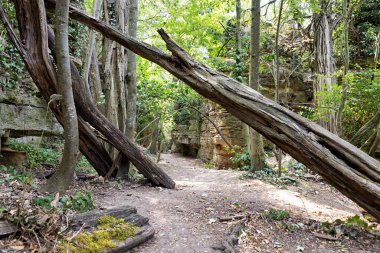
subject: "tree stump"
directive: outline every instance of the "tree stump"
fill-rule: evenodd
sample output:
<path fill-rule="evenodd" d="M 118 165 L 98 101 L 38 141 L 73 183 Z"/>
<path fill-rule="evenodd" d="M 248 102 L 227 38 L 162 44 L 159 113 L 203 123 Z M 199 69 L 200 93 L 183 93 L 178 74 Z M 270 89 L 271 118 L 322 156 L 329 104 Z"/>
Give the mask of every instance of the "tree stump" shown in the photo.
<path fill-rule="evenodd" d="M 116 208 L 101 210 L 95 210 L 91 211 L 81 214 L 75 215 L 71 217 L 72 227 L 74 231 L 78 231 L 81 228 L 85 230 L 89 230 L 97 225 L 97 220 L 101 217 L 106 215 L 115 217 L 119 219 L 123 218 L 125 222 L 140 228 L 140 230 L 134 237 L 128 238 L 126 240 L 118 242 L 116 247 L 111 249 L 106 250 L 108 253 L 112 253 L 125 252 L 148 241 L 153 237 L 155 232 L 153 228 L 149 223 L 149 218 L 137 214 L 137 208 L 130 206 L 121 206 Z"/>

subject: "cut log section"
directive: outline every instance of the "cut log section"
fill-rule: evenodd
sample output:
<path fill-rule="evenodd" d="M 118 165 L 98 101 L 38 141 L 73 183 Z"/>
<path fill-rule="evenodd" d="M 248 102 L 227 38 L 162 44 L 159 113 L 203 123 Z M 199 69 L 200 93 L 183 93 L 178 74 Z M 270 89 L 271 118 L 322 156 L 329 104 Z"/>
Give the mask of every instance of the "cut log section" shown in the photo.
<path fill-rule="evenodd" d="M 229 77 L 194 60 L 185 50 L 180 47 L 161 29 L 159 32 L 172 55 L 165 53 L 154 47 L 136 40 L 127 35 L 121 33 L 114 28 L 99 20 L 93 18 L 83 13 L 78 9 L 70 7 L 70 17 L 98 31 L 104 36 L 117 42 L 137 54 L 157 64 L 187 84 L 201 95 L 219 104 L 232 114 L 250 126 L 287 153 L 323 177 L 326 181 L 366 210 L 380 221 L 380 163 L 376 160 L 354 146 L 316 124 L 283 107 L 248 87 Z M 54 7 L 54 0 L 45 0 L 46 7 L 50 8 Z"/>
<path fill-rule="evenodd" d="M 9 221 L 5 220 L 0 220 L 0 239 L 6 238 L 7 237 L 17 232 L 17 226 Z"/>
<path fill-rule="evenodd" d="M 133 238 L 128 238 L 122 242 L 118 242 L 116 247 L 111 249 L 107 250 L 107 253 L 114 253 L 125 252 L 128 250 L 138 246 L 150 240 L 154 235 L 155 231 L 152 226 L 149 225 L 149 219 L 138 214 L 136 208 L 131 206 L 123 206 L 104 210 L 96 210 L 90 211 L 86 213 L 75 215 L 70 218 L 72 225 L 73 230 L 77 231 L 82 228 L 82 229 L 89 230 L 97 225 L 97 221 L 100 217 L 108 215 L 117 218 L 123 218 L 125 222 L 141 228 L 139 231 Z"/>

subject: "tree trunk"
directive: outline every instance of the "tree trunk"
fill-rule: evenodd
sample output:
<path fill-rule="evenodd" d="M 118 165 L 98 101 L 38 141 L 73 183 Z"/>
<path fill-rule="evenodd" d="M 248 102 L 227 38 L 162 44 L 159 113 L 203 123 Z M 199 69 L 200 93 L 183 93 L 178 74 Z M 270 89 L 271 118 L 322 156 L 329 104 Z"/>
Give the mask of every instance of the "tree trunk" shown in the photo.
<path fill-rule="evenodd" d="M 107 37 L 121 44 L 130 50 L 159 65 L 178 78 L 186 83 L 203 96 L 223 106 L 232 114 L 252 127 L 278 146 L 284 151 L 319 174 L 329 183 L 370 213 L 376 218 L 380 220 L 380 163 L 376 160 L 347 142 L 316 124 L 277 104 L 250 88 L 196 61 L 173 41 L 169 37 L 163 30 L 158 30 L 172 55 L 167 54 L 154 47 L 136 40 L 119 32 L 101 21 L 94 19 L 71 7 L 70 17 L 98 31 Z M 44 0 L 48 7 L 54 6 L 54 0 Z"/>
<path fill-rule="evenodd" d="M 84 72 L 83 76 L 86 87 L 88 90 L 88 92 L 93 92 L 93 89 L 91 89 L 89 79 L 91 66 L 93 62 L 93 56 L 95 45 L 96 39 L 96 35 L 91 29 L 90 31 L 90 38 L 89 43 L 90 43 L 86 56 L 84 60 Z M 92 9 L 93 7 L 92 13 L 93 17 L 98 19 L 99 17 L 100 12 L 101 0 L 93 0 L 93 4 Z"/>
<path fill-rule="evenodd" d="M 260 0 L 252 0 L 251 5 L 252 10 L 251 15 L 251 27 L 250 50 L 250 61 L 249 82 L 249 86 L 256 91 L 260 91 L 259 80 L 260 52 Z M 251 165 L 251 171 L 262 170 L 265 166 L 265 155 L 263 147 L 263 139 L 261 135 L 252 128 L 249 128 L 249 137 Z"/>
<path fill-rule="evenodd" d="M 46 24 L 46 16 L 42 0 L 21 0 L 15 2 L 16 15 L 19 23 L 20 36 L 22 39 L 22 43 L 18 40 L 9 23 L 5 18 L 3 9 L 0 6 L 0 16 L 10 38 L 22 57 L 35 83 L 43 90 L 44 98 L 49 101 L 49 96 L 45 96 L 48 92 L 53 94 L 56 86 L 56 73 L 48 52 L 47 38 L 49 37 L 49 47 L 52 52 L 55 52 L 53 31 L 49 30 L 49 36 Z M 168 188 L 175 188 L 175 183 L 167 175 L 134 144 L 129 141 L 118 129 L 114 127 L 96 107 L 92 104 L 91 97 L 82 87 L 84 86 L 78 71 L 73 63 L 71 63 L 71 71 L 74 97 L 78 114 L 93 127 L 99 131 L 109 142 L 126 155 L 141 173 L 155 185 L 161 185 Z M 59 108 L 55 108 L 54 112 L 59 111 Z M 97 150 L 92 151 L 94 154 Z"/>
<path fill-rule="evenodd" d="M 121 45 L 117 45 L 117 84 L 119 97 L 118 98 L 118 112 L 119 130 L 126 134 L 127 128 L 127 123 L 128 119 L 127 112 L 127 104 L 128 100 L 127 95 L 127 81 L 126 74 L 127 76 L 128 65 L 127 54 L 125 54 L 125 49 Z M 119 30 L 124 33 L 126 33 L 128 25 L 129 0 L 116 0 L 116 6 Z M 117 177 L 127 179 L 130 167 L 130 163 L 126 157 L 119 153 L 120 157 L 118 166 Z"/>
<path fill-rule="evenodd" d="M 99 69 L 99 64 L 95 50 L 94 49 L 92 53 L 91 64 L 89 82 L 90 82 L 91 92 L 93 99 L 94 103 L 99 107 L 103 107 L 102 104 L 102 94 L 101 79 Z"/>
<path fill-rule="evenodd" d="M 357 133 L 351 138 L 349 142 L 354 145 L 356 146 L 360 146 L 362 141 L 369 137 L 370 134 L 371 136 L 371 132 L 380 122 L 380 110 L 379 110 L 372 119 L 368 121 L 365 125 L 361 127 Z"/>
<path fill-rule="evenodd" d="M 284 0 L 281 0 L 280 4 L 279 13 L 277 24 L 276 34 L 275 43 L 275 51 L 276 57 L 275 61 L 276 67 L 275 65 L 276 70 L 275 77 L 275 100 L 279 105 L 280 103 L 280 98 L 279 89 L 280 83 L 279 85 L 280 73 L 279 52 L 279 39 L 281 20 Z M 276 158 L 278 165 L 278 176 L 280 177 L 282 173 L 282 151 L 276 146 L 275 148 Z"/>
<path fill-rule="evenodd" d="M 319 118 L 319 124 L 333 133 L 336 133 L 336 129 L 335 108 L 331 108 L 331 105 L 323 103 L 319 97 L 319 94 L 331 91 L 333 86 L 336 82 L 335 71 L 335 62 L 333 56 L 332 29 L 330 9 L 329 4 L 324 0 L 320 0 L 320 7 L 321 9 L 319 13 L 313 15 L 314 41 L 314 53 L 315 57 L 314 68 L 315 77 L 314 88 L 314 96 L 317 107 L 324 112 Z"/>
<path fill-rule="evenodd" d="M 42 186 L 41 190 L 45 192 L 65 192 L 69 187 L 73 178 L 76 164 L 78 160 L 79 150 L 79 142 L 78 123 L 73 94 L 71 78 L 70 59 L 68 37 L 69 6 L 70 2 L 69 0 L 62 0 L 57 3 L 55 13 L 56 43 L 57 76 L 59 92 L 62 97 L 61 100 L 63 115 L 64 137 L 64 145 L 63 154 L 60 165 L 52 177 L 47 180 L 46 184 Z"/>
<path fill-rule="evenodd" d="M 349 70 L 349 21 L 350 19 L 348 15 L 348 0 L 344 0 L 343 3 L 344 28 L 343 32 L 344 36 L 343 40 L 344 44 L 344 53 L 343 57 L 344 63 L 344 67 L 342 91 L 342 95 L 339 107 L 337 113 L 336 121 L 337 123 L 337 132 L 339 136 L 343 136 L 342 119 L 343 112 L 346 102 L 347 98 L 348 86 L 346 79 L 345 81 L 345 76 L 346 76 Z"/>
<path fill-rule="evenodd" d="M 136 119 L 137 107 L 136 109 L 137 101 L 137 91 L 136 84 L 137 86 L 136 71 L 136 56 L 134 52 L 128 51 L 128 68 L 126 82 L 127 80 L 127 89 L 128 93 L 127 102 L 127 117 L 128 115 L 126 133 L 129 139 L 133 141 L 135 137 L 136 125 Z M 130 0 L 129 22 L 129 26 L 128 33 L 132 38 L 136 38 L 137 32 L 138 4 L 138 0 Z"/>
<path fill-rule="evenodd" d="M 241 11 L 242 13 L 241 4 L 241 0 L 236 0 L 236 44 L 237 52 L 239 55 L 240 56 L 242 50 L 241 39 L 242 38 L 241 33 Z M 239 63 L 238 61 L 237 63 Z"/>

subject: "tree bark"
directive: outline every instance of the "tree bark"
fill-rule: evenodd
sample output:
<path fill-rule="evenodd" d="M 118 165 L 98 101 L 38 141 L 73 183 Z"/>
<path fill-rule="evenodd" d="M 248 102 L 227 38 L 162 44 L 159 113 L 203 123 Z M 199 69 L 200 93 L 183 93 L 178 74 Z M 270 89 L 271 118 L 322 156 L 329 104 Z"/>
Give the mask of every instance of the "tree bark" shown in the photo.
<path fill-rule="evenodd" d="M 278 146 L 284 151 L 319 174 L 329 183 L 370 213 L 380 221 L 380 163 L 362 151 L 318 125 L 277 104 L 250 88 L 196 61 L 183 49 L 178 46 L 162 29 L 158 31 L 166 43 L 167 47 L 172 54 L 169 55 L 152 46 L 138 41 L 126 35 L 122 34 L 113 28 L 98 20 L 94 19 L 71 7 L 70 16 L 74 19 L 98 31 L 107 37 L 121 44 L 132 51 L 162 67 L 205 97 L 223 106 L 232 114 L 252 127 Z M 48 7 L 53 6 L 54 0 L 44 0 Z"/>
<path fill-rule="evenodd" d="M 57 77 L 59 92 L 62 97 L 61 101 L 63 114 L 64 140 L 64 145 L 63 154 L 60 165 L 52 177 L 47 180 L 46 184 L 42 186 L 41 190 L 45 192 L 65 192 L 69 187 L 73 178 L 76 164 L 78 160 L 79 150 L 79 138 L 78 123 L 73 93 L 71 78 L 70 59 L 68 37 L 69 6 L 70 2 L 69 0 L 63 0 L 56 3 L 55 14 L 56 44 Z"/>
<path fill-rule="evenodd" d="M 280 72 L 279 51 L 279 39 L 281 20 L 284 0 L 281 0 L 280 4 L 279 13 L 277 24 L 276 34 L 275 43 L 275 50 L 276 58 L 275 62 L 276 66 L 275 65 L 276 70 L 275 77 L 275 101 L 279 104 L 280 104 L 280 100 L 279 87 L 280 83 L 279 82 L 280 76 Z M 282 173 L 281 166 L 282 168 L 282 152 L 276 145 L 275 150 L 275 154 L 278 165 L 278 176 L 280 177 Z"/>
<path fill-rule="evenodd" d="M 46 16 L 42 0 L 21 0 L 15 2 L 16 15 L 19 23 L 20 36 L 22 43 L 16 37 L 5 17 L 4 12 L 0 7 L 0 17 L 7 29 L 7 33 L 20 53 L 33 79 L 38 86 L 54 94 L 54 88 L 56 84 L 56 73 L 48 52 L 47 38 L 49 37 L 49 46 L 51 51 L 55 52 L 53 32 L 47 29 L 45 16 Z M 123 133 L 113 126 L 97 108 L 92 104 L 91 95 L 87 93 L 78 71 L 73 63 L 71 63 L 71 71 L 74 94 L 78 114 L 93 127 L 106 137 L 109 142 L 127 156 L 139 171 L 149 180 L 155 185 L 161 185 L 168 188 L 175 188 L 175 182 L 169 178 L 164 171 L 160 168 L 141 151 L 139 147 L 128 140 Z M 50 98 L 45 96 L 43 97 L 47 100 Z"/>
<path fill-rule="evenodd" d="M 126 134 L 130 140 L 134 141 L 136 128 L 137 100 L 137 90 L 136 67 L 136 56 L 134 52 L 128 51 L 127 55 L 128 61 L 128 68 L 126 80 L 128 97 L 127 98 L 127 113 Z M 129 12 L 128 33 L 132 38 L 136 38 L 137 32 L 138 5 L 138 0 L 130 0 Z"/>
<path fill-rule="evenodd" d="M 348 15 L 348 0 L 344 0 L 343 3 L 344 28 L 343 29 L 344 39 L 343 37 L 344 47 L 344 53 L 343 57 L 344 63 L 343 84 L 342 85 L 342 95 L 341 99 L 337 113 L 336 120 L 337 128 L 337 132 L 339 136 L 343 136 L 342 120 L 343 112 L 346 102 L 347 98 L 348 86 L 346 79 L 345 81 L 345 76 L 346 76 L 349 70 L 349 21 L 350 19 Z"/>
<path fill-rule="evenodd" d="M 251 5 L 252 10 L 251 13 L 251 27 L 250 50 L 250 59 L 249 82 L 249 86 L 256 91 L 260 91 L 259 80 L 260 52 L 260 4 L 260 0 L 252 0 Z M 251 164 L 251 171 L 262 170 L 265 166 L 265 155 L 263 145 L 263 139 L 261 135 L 252 128 L 249 128 L 249 145 Z"/>
<path fill-rule="evenodd" d="M 96 38 L 96 34 L 92 31 L 94 30 L 90 30 L 90 38 L 89 43 L 90 43 L 84 62 L 84 72 L 83 76 L 86 87 L 88 90 L 88 92 L 92 92 L 91 86 L 89 81 L 90 71 L 91 66 L 93 63 L 93 54 L 95 46 Z M 98 19 L 99 17 L 101 2 L 101 0 L 94 0 L 92 8 L 93 8 L 92 13 L 93 17 Z"/>
<path fill-rule="evenodd" d="M 319 0 L 320 8 L 321 9 L 319 13 L 313 15 L 314 41 L 314 53 L 315 57 L 314 68 L 315 79 L 314 86 L 314 96 L 317 107 L 328 111 L 319 118 L 319 124 L 333 133 L 336 133 L 336 129 L 335 108 L 329 108 L 330 104 L 325 104 L 320 101 L 319 94 L 331 91 L 333 86 L 336 82 L 335 71 L 335 61 L 333 57 L 332 24 L 329 2 L 325 0 Z"/>
<path fill-rule="evenodd" d="M 126 134 L 128 127 L 127 122 L 129 118 L 127 110 L 128 97 L 128 85 L 127 70 L 129 69 L 128 56 L 125 52 L 125 48 L 118 44 L 117 47 L 117 84 L 119 97 L 118 98 L 118 112 L 119 130 Z M 130 7 L 129 6 L 129 0 L 117 0 L 116 4 L 118 23 L 119 30 L 124 33 L 126 33 L 128 26 L 128 15 Z M 130 166 L 130 161 L 119 152 L 118 157 L 119 162 L 117 166 L 118 166 L 117 177 L 127 179 Z M 125 136 L 129 137 L 128 135 Z"/>

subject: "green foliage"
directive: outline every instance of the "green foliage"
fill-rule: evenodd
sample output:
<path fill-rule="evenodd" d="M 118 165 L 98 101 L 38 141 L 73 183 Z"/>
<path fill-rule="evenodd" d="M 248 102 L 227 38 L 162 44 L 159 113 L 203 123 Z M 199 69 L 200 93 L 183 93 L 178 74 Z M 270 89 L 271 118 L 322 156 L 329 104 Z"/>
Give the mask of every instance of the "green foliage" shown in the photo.
<path fill-rule="evenodd" d="M 330 88 L 325 85 L 321 86 L 321 91 L 316 93 L 318 103 L 317 107 L 316 107 L 314 112 L 314 116 L 316 120 L 330 122 L 329 115 L 334 114 L 337 112 L 340 104 L 341 98 L 341 92 L 342 94 L 341 86 L 335 84 Z"/>
<path fill-rule="evenodd" d="M 50 148 L 41 148 L 43 147 L 38 148 L 38 147 L 32 144 L 28 144 L 15 142 L 9 142 L 10 147 L 16 150 L 26 152 L 27 156 L 27 164 L 29 168 L 33 168 L 42 164 L 50 164 L 55 165 L 58 163 L 59 159 L 59 155 L 58 151 L 55 150 Z"/>
<path fill-rule="evenodd" d="M 95 208 L 93 201 L 89 192 L 88 192 L 84 194 L 80 192 L 76 192 L 73 196 L 63 195 L 59 200 L 59 202 L 61 206 L 61 208 L 65 209 L 69 209 L 83 213 L 84 212 L 86 212 Z M 52 207 L 51 208 L 51 203 L 54 199 L 54 195 L 46 195 L 48 196 L 40 197 L 34 197 L 33 199 L 33 203 L 38 206 L 41 206 L 45 208 L 50 210 Z"/>
<path fill-rule="evenodd" d="M 288 164 L 288 168 L 291 169 L 292 169 L 292 173 L 297 177 L 303 178 L 304 174 L 308 172 L 308 168 L 307 170 L 306 166 L 299 162 L 292 162 Z"/>
<path fill-rule="evenodd" d="M 276 185 L 283 186 L 289 186 L 293 185 L 294 186 L 298 186 L 299 182 L 295 179 L 288 176 L 284 175 L 280 177 L 277 177 L 278 173 L 271 168 L 266 167 L 262 170 L 253 172 L 247 172 L 242 175 L 243 178 L 250 179 L 256 179 Z M 286 168 L 285 170 L 282 172 L 286 172 Z"/>
<path fill-rule="evenodd" d="M 11 166 L 7 167 L 3 165 L 0 165 L 0 178 L 2 178 L 7 182 L 17 181 L 24 184 L 24 183 L 28 183 L 30 180 L 30 176 L 18 171 L 12 167 Z M 3 180 L 0 180 L 0 184 L 1 182 Z"/>
<path fill-rule="evenodd" d="M 324 222 L 319 226 L 319 230 L 330 235 L 335 236 L 345 235 L 351 237 L 355 237 L 360 233 L 365 232 L 369 232 L 371 233 L 374 227 L 375 226 L 370 226 L 368 222 L 361 218 L 360 217 L 359 215 L 355 215 L 345 220 L 338 219 L 331 223 L 332 222 Z"/>
<path fill-rule="evenodd" d="M 378 0 L 365 0 L 361 6 L 354 14 L 353 19 L 353 25 L 355 29 L 351 32 L 350 37 L 352 41 L 351 43 L 354 48 L 352 50 L 354 57 L 359 58 L 368 57 L 372 57 L 374 54 L 374 44 L 376 40 L 376 36 L 380 33 L 380 22 L 378 17 L 380 17 L 380 4 Z"/>
<path fill-rule="evenodd" d="M 5 30 L 1 24 L 0 26 L 0 70 L 4 70 L 4 73 L 0 73 L 1 76 L 7 77 L 5 83 L 0 83 L 0 89 L 2 85 L 2 87 L 6 89 L 13 89 L 17 87 L 18 83 L 18 79 L 20 75 L 24 70 L 24 64 L 19 54 L 16 49 L 13 45 L 8 38 Z M 1 4 L 6 14 L 12 25 L 16 25 L 15 11 L 13 4 L 9 1 L 1 1 Z"/>
<path fill-rule="evenodd" d="M 251 164 L 249 151 L 247 149 L 236 145 L 231 148 L 227 147 L 224 148 L 232 153 L 230 154 L 233 154 L 233 157 L 231 157 L 231 160 L 234 166 L 235 166 L 241 170 L 246 171 L 250 170 L 250 168 Z"/>
<path fill-rule="evenodd" d="M 75 170 L 79 172 L 91 173 L 95 173 L 96 172 L 85 156 L 82 156 L 78 163 L 77 162 L 76 168 Z"/>
<path fill-rule="evenodd" d="M 271 208 L 265 213 L 265 217 L 270 220 L 274 220 L 278 221 L 283 220 L 289 217 L 289 212 L 285 210 L 282 210 Z"/>
<path fill-rule="evenodd" d="M 346 136 L 351 136 L 357 132 L 361 126 L 362 126 L 375 115 L 378 110 L 380 102 L 380 71 L 372 69 L 363 69 L 359 72 L 351 72 L 347 77 L 345 81 L 348 83 L 349 87 L 347 100 L 343 115 L 343 123 Z"/>
<path fill-rule="evenodd" d="M 213 161 L 209 161 L 203 164 L 204 168 L 209 169 L 214 169 L 215 167 L 215 165 Z"/>

